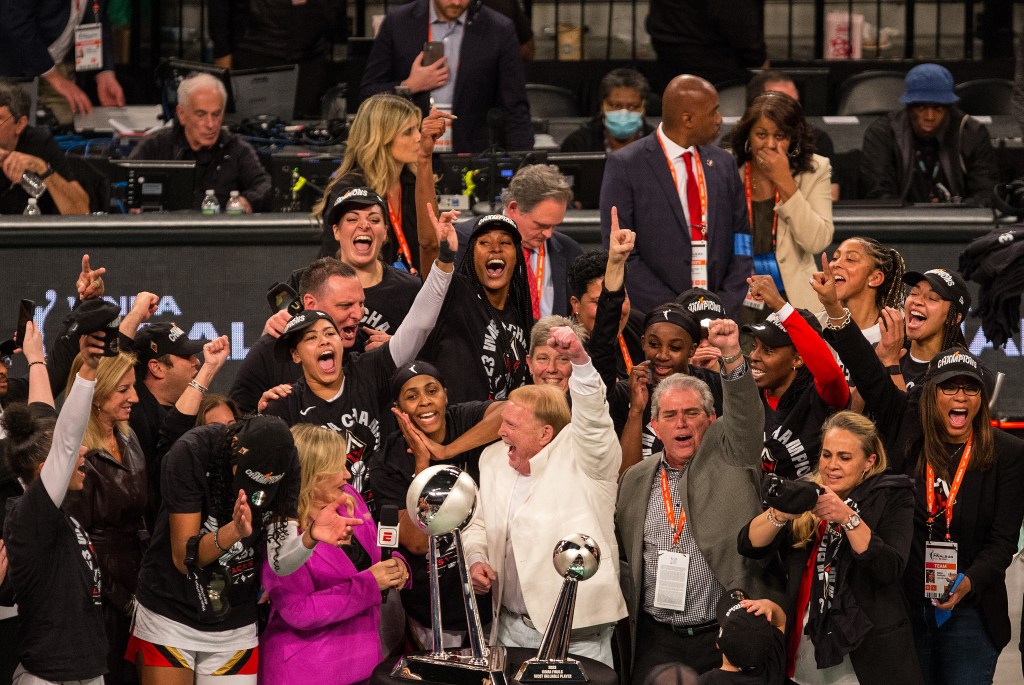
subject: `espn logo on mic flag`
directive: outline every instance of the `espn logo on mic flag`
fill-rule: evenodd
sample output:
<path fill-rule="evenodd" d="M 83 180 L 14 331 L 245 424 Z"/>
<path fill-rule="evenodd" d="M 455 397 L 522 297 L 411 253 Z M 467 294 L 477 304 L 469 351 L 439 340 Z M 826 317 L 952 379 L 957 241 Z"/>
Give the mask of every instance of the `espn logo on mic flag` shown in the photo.
<path fill-rule="evenodd" d="M 389 547 L 394 548 L 398 546 L 398 526 L 385 526 L 381 525 L 378 529 L 378 536 L 377 543 L 379 547 Z"/>

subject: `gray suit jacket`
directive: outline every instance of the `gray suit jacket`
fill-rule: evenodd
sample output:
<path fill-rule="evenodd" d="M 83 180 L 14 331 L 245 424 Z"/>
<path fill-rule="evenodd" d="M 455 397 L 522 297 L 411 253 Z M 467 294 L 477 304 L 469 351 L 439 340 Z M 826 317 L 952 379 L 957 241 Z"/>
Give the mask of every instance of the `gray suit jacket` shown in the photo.
<path fill-rule="evenodd" d="M 746 373 L 736 381 L 723 381 L 723 416 L 712 423 L 703 436 L 700 446 L 679 482 L 684 510 L 696 542 L 717 579 L 726 589 L 741 588 L 754 598 L 769 597 L 776 601 L 782 600 L 781 587 L 768 588 L 761 563 L 739 556 L 736 537 L 743 526 L 762 512 L 760 492 L 764 413 L 749 367 Z M 615 514 L 616 534 L 620 541 L 620 578 L 629 614 L 632 648 L 635 652 L 636 627 L 643 600 L 643 559 L 644 525 L 651 490 L 663 455 L 659 452 L 628 469 L 621 478 Z"/>

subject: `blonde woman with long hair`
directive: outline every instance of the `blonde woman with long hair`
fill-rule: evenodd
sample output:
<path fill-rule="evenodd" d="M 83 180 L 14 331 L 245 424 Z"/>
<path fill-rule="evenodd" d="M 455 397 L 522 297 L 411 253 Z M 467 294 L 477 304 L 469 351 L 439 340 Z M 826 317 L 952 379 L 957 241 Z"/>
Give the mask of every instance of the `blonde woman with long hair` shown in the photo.
<path fill-rule="evenodd" d="M 301 465 L 301 487 L 297 505 L 300 527 L 310 527 L 317 512 L 335 502 L 342 493 L 351 497 L 353 510 L 338 513 L 363 519 L 363 524 L 355 527 L 351 542 L 342 549 L 319 544 L 310 559 L 296 572 L 287 576 L 275 576 L 264 561 L 263 584 L 270 597 L 271 615 L 261 639 L 260 682 L 287 685 L 298 683 L 305 685 L 358 683 L 366 681 L 383 656 L 379 635 L 382 595 L 392 588 L 401 589 L 409 582 L 409 568 L 399 552 L 383 562 L 381 549 L 377 544 L 377 529 L 360 494 L 349 485 L 345 440 L 332 430 L 314 424 L 299 424 L 291 428 Z"/>
<path fill-rule="evenodd" d="M 914 685 L 922 682 L 901 582 L 913 537 L 914 483 L 908 476 L 884 474 L 888 466 L 886 452 L 873 421 L 859 414 L 845 410 L 829 417 L 822 426 L 822 446 L 817 470 L 811 478 L 822 490 L 812 510 L 793 515 L 771 507 L 756 517 L 739 534 L 739 552 L 756 560 L 778 555 L 786 576 L 786 601 L 782 604 L 788 618 L 788 674 L 798 685 L 901 684 Z"/>
<path fill-rule="evenodd" d="M 112 357 L 103 357 L 99 360 L 90 414 L 82 444 L 85 451 L 86 475 L 83 490 L 69 493 L 65 501 L 65 508 L 89 534 L 102 575 L 102 607 L 108 645 L 107 662 L 108 667 L 107 682 L 120 683 L 135 670 L 124 658 L 134 606 L 134 598 L 143 552 L 143 543 L 148 537 L 144 516 L 148 499 L 148 482 L 145 456 L 136 436 L 128 424 L 129 415 L 138 398 L 134 387 L 136 358 L 134 354 L 122 353 Z M 83 364 L 80 355 L 72 365 L 70 382 L 74 379 Z"/>
<path fill-rule="evenodd" d="M 420 264 L 431 264 L 439 248 L 428 213 L 428 204 L 436 207 L 432 162 L 434 143 L 444 132 L 450 115 L 434 109 L 426 119 L 412 102 L 396 95 L 378 94 L 364 100 L 350 126 L 343 162 L 326 188 L 323 200 L 314 207 L 314 214 L 323 220 L 322 248 L 320 256 L 337 256 L 339 244 L 327 219 L 335 200 L 353 187 L 368 187 L 386 200 L 392 229 L 382 255 L 387 263 L 401 264 L 409 271 L 417 270 L 424 278 L 426 270 L 420 269 Z"/>

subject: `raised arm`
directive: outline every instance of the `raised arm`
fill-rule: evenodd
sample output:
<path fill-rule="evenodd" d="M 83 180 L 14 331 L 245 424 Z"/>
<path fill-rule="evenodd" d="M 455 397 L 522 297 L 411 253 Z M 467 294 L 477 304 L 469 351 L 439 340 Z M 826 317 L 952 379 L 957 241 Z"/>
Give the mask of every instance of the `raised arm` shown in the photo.
<path fill-rule="evenodd" d="M 718 319 L 710 322 L 708 329 L 708 341 L 722 352 L 723 375 L 722 379 L 723 399 L 723 416 L 717 420 L 727 426 L 723 433 L 726 446 L 721 452 L 723 459 L 731 465 L 744 467 L 759 463 L 763 443 L 764 409 L 748 365 L 743 357 L 739 342 L 739 326 L 729 319 Z M 733 373 L 740 374 L 738 378 L 732 379 Z"/>
<path fill-rule="evenodd" d="M 70 481 L 77 464 L 80 449 L 90 415 L 98 361 L 103 352 L 102 343 L 98 338 L 91 336 L 81 336 L 80 347 L 83 363 L 59 415 L 55 427 L 51 446 L 40 473 L 40 478 L 51 500 L 57 508 L 62 505 Z M 48 378 L 45 382 L 48 388 Z"/>
<path fill-rule="evenodd" d="M 454 271 L 454 258 L 458 251 L 458 239 L 453 223 L 460 213 L 456 211 L 445 212 L 438 218 L 433 217 L 433 205 L 427 204 L 428 215 L 433 224 L 438 241 L 441 246 L 439 256 L 432 266 L 423 286 L 417 294 L 408 315 L 395 332 L 388 344 L 393 361 L 398 367 L 415 359 L 434 327 Z"/>
<path fill-rule="evenodd" d="M 588 343 L 588 347 L 593 363 L 607 387 L 612 387 L 617 380 L 616 351 L 618 347 L 619 325 L 625 294 L 624 289 L 625 263 L 633 249 L 636 237 L 635 233 L 628 229 L 622 229 L 619 225 L 617 208 L 612 206 L 608 256 L 602 290 L 598 301 L 594 323 Z"/>
<path fill-rule="evenodd" d="M 570 327 L 554 327 L 548 343 L 556 352 L 569 358 L 572 365 L 572 373 L 569 379 L 569 389 L 572 400 L 572 420 L 565 430 L 570 430 L 574 453 L 584 471 L 595 480 L 617 481 L 621 461 L 621 450 L 610 414 L 603 381 L 591 361 L 581 341 Z"/>
<path fill-rule="evenodd" d="M 421 140 L 417 163 L 415 190 L 415 200 L 417 215 L 417 231 L 419 250 L 420 278 L 425 281 L 429 272 L 429 267 L 438 256 L 440 244 L 434 225 L 434 208 L 437 202 L 433 171 L 433 152 L 436 141 L 442 136 L 449 125 L 449 121 L 454 118 L 451 114 L 432 108 L 430 113 L 421 123 Z"/>

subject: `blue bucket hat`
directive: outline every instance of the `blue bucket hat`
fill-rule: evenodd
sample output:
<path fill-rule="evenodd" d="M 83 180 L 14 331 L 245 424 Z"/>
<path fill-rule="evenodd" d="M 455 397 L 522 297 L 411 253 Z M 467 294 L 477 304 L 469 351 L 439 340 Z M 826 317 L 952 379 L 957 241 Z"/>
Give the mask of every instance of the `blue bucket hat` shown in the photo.
<path fill-rule="evenodd" d="M 910 105 L 924 103 L 933 103 L 947 105 L 951 105 L 959 102 L 959 98 L 954 91 L 954 82 L 951 73 L 943 66 L 936 64 L 922 64 L 910 69 L 905 78 L 905 93 L 899 98 L 902 105 Z"/>

